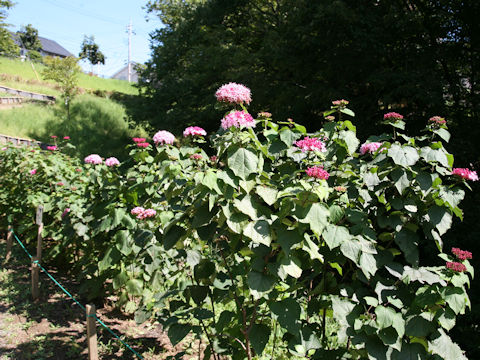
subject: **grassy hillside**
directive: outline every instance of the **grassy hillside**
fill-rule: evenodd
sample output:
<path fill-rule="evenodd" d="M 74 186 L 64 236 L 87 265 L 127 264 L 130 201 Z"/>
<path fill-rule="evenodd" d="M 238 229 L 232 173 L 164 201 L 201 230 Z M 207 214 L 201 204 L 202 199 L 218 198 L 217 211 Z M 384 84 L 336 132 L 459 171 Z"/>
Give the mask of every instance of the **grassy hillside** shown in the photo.
<path fill-rule="evenodd" d="M 55 88 L 53 82 L 43 80 L 41 73 L 44 67 L 41 63 L 32 65 L 30 62 L 21 62 L 20 60 L 0 57 L 0 84 L 7 86 L 30 91 L 40 92 L 41 88 L 44 87 L 48 95 L 58 95 L 59 93 Z M 114 91 L 132 95 L 136 95 L 138 91 L 132 84 L 122 80 L 112 79 L 106 79 L 92 76 L 82 73 L 79 77 L 79 81 L 78 86 L 83 89 L 87 90 Z"/>
<path fill-rule="evenodd" d="M 104 157 L 112 156 L 123 157 L 125 145 L 130 142 L 130 138 L 134 136 L 146 136 L 145 131 L 139 127 L 132 127 L 124 105 L 109 98 L 108 93 L 112 92 L 121 93 L 125 96 L 134 98 L 138 90 L 125 81 L 92 77 L 82 73 L 79 80 L 80 93 L 71 104 L 71 117 L 68 121 L 65 109 L 59 97 L 55 105 L 48 105 L 40 103 L 26 103 L 21 107 L 9 109 L 0 109 L 0 133 L 7 135 L 33 139 L 50 143 L 50 135 L 56 135 L 60 138 L 68 135 L 71 139 L 70 143 L 76 146 L 76 154 L 81 157 L 95 152 Z M 38 80 L 30 63 L 0 57 L 0 84 L 5 86 L 49 95 L 60 96 L 60 92 L 54 82 Z M 35 69 L 40 77 L 43 66 L 35 63 Z M 99 93 L 107 93 L 106 97 L 94 96 Z"/>

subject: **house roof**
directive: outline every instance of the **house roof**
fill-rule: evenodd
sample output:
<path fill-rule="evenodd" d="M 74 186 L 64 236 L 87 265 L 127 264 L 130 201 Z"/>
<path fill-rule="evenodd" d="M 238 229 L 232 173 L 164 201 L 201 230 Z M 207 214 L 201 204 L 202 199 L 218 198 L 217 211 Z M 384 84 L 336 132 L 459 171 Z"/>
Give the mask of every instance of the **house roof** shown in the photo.
<path fill-rule="evenodd" d="M 68 56 L 72 56 L 72 54 L 56 42 L 53 40 L 51 40 L 40 36 L 38 37 L 42 45 L 42 49 L 43 51 L 63 56 L 67 57 Z"/>
<path fill-rule="evenodd" d="M 56 55 L 67 57 L 67 56 L 71 56 L 74 54 L 72 54 L 67 50 L 57 43 L 56 41 L 52 40 L 39 36 L 38 37 L 38 38 L 42 46 L 42 51 L 50 53 Z M 15 42 L 21 47 L 23 47 L 19 38 L 19 37 L 18 33 L 16 33 L 10 32 L 11 35 Z"/>

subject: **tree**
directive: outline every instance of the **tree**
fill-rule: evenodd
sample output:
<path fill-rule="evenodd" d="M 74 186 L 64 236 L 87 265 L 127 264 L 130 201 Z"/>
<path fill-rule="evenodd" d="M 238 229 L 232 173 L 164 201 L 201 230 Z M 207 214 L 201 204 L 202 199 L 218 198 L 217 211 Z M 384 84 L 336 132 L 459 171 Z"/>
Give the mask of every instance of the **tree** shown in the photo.
<path fill-rule="evenodd" d="M 42 49 L 42 45 L 38 37 L 38 30 L 30 24 L 26 26 L 22 27 L 22 29 L 17 33 L 23 47 L 28 50 L 28 55 L 31 60 L 38 61 L 42 61 L 42 57 L 39 51 Z"/>
<path fill-rule="evenodd" d="M 7 29 L 8 24 L 4 23 L 7 16 L 7 10 L 11 8 L 14 4 L 9 0 L 0 0 L 0 55 L 7 56 L 15 56 L 19 54 L 19 47 L 15 43 L 10 33 Z"/>
<path fill-rule="evenodd" d="M 38 37 L 38 30 L 31 25 L 32 24 L 27 24 L 29 25 L 22 27 L 22 29 L 18 32 L 23 46 L 28 50 L 38 51 L 42 49 L 42 45 Z"/>
<path fill-rule="evenodd" d="M 103 53 L 99 50 L 99 46 L 95 43 L 93 35 L 88 38 L 85 34 L 81 47 L 81 51 L 79 54 L 79 59 L 87 59 L 91 63 L 92 67 L 92 73 L 93 71 L 93 65 L 101 64 L 105 64 L 105 57 Z"/>
<path fill-rule="evenodd" d="M 67 118 L 70 119 L 70 103 L 78 91 L 77 85 L 78 81 L 78 75 L 80 74 L 81 70 L 78 64 L 78 59 L 72 56 L 64 58 L 54 57 L 47 56 L 44 60 L 46 66 L 42 73 L 45 80 L 52 80 L 58 83 L 61 89 L 64 102 L 67 112 Z"/>

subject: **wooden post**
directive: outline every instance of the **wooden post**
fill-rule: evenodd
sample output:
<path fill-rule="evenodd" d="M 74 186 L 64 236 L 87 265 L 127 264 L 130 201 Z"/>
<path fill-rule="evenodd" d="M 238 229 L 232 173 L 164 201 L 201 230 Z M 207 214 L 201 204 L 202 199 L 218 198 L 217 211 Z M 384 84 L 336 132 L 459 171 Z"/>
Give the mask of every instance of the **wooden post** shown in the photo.
<path fill-rule="evenodd" d="M 10 224 L 8 227 L 7 242 L 6 255 L 5 262 L 6 264 L 9 260 L 11 256 L 11 251 L 13 242 L 13 238 L 12 227 Z"/>
<path fill-rule="evenodd" d="M 99 360 L 98 353 L 97 343 L 96 324 L 95 318 L 96 310 L 95 305 L 91 305 L 87 304 L 86 307 L 87 334 L 88 350 L 89 358 L 87 359 L 92 360 Z"/>
<path fill-rule="evenodd" d="M 43 223 L 40 223 L 38 227 L 37 238 L 37 256 L 36 256 L 39 262 L 41 262 L 42 256 L 42 239 Z"/>
<path fill-rule="evenodd" d="M 32 257 L 32 266 L 31 270 L 32 286 L 32 294 L 33 300 L 37 300 L 39 297 L 39 267 L 37 263 L 36 264 L 37 257 Z"/>

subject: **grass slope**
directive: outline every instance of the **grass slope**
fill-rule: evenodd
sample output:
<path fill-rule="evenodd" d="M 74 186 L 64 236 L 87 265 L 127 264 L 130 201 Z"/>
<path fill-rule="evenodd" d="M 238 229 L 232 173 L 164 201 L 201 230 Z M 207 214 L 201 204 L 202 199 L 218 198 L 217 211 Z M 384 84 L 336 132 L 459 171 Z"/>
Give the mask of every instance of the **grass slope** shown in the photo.
<path fill-rule="evenodd" d="M 11 87 L 15 87 L 19 89 L 40 92 L 26 87 L 27 86 L 37 85 L 45 87 L 50 92 L 49 88 L 54 89 L 54 83 L 49 81 L 43 81 L 41 73 L 44 67 L 41 63 L 32 65 L 30 62 L 21 62 L 20 60 L 0 57 L 0 74 L 8 75 L 0 78 L 0 84 Z M 138 90 L 132 84 L 122 80 L 101 78 L 81 73 L 79 77 L 79 81 L 78 86 L 83 89 L 92 91 L 97 90 L 110 92 L 114 91 L 134 95 L 138 94 Z M 58 89 L 55 93 L 49 92 L 48 95 L 59 95 Z"/>
<path fill-rule="evenodd" d="M 65 110 L 60 97 L 55 105 L 47 105 L 40 103 L 28 103 L 19 108 L 5 109 L 0 109 L 0 134 L 33 139 L 48 143 L 52 142 L 50 135 L 56 135 L 60 138 L 67 135 L 71 137 L 71 142 L 76 148 L 75 154 L 82 157 L 92 153 L 97 153 L 103 157 L 113 156 L 121 158 L 125 155 L 125 146 L 133 136 L 146 136 L 145 132 L 141 127 L 130 126 L 125 106 L 108 97 L 101 97 L 92 95 L 100 93 L 104 96 L 110 92 L 114 92 L 123 96 L 135 98 L 137 90 L 133 85 L 125 81 L 99 78 L 81 74 L 79 81 L 80 93 L 71 104 L 71 119 L 67 119 Z M 38 81 L 30 63 L 22 62 L 16 60 L 0 57 L 0 84 L 10 87 L 50 95 L 61 96 L 55 83 L 48 81 Z M 42 64 L 35 64 L 36 71 L 41 75 Z"/>

